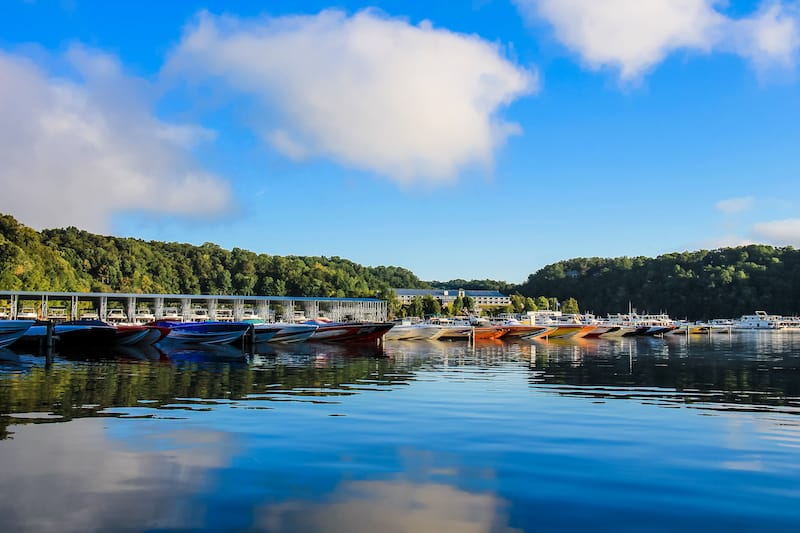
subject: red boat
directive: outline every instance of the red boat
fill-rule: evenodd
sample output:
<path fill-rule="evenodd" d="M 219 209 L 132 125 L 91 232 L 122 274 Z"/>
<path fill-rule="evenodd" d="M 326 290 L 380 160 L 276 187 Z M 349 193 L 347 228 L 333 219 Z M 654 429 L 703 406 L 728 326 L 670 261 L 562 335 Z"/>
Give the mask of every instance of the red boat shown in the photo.
<path fill-rule="evenodd" d="M 311 320 L 304 323 L 318 326 L 317 329 L 309 339 L 311 341 L 334 342 L 359 342 L 374 341 L 380 339 L 387 331 L 393 327 L 393 323 L 379 322 L 330 322 L 319 320 Z"/>
<path fill-rule="evenodd" d="M 116 345 L 125 346 L 129 346 L 138 344 L 147 345 L 152 345 L 159 341 L 168 335 L 170 330 L 169 328 L 146 325 L 115 325 L 116 333 L 114 341 Z"/>

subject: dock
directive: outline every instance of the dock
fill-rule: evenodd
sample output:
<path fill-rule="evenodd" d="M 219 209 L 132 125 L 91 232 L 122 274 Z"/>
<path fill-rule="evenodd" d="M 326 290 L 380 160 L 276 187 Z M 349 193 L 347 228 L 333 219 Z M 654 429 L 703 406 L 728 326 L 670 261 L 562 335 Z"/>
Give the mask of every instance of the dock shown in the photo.
<path fill-rule="evenodd" d="M 4 290 L 0 292 L 0 307 L 9 319 L 25 318 L 32 313 L 40 320 L 77 320 L 91 318 L 107 321 L 126 321 L 131 322 L 167 319 L 187 321 L 209 320 L 240 321 L 250 319 L 260 319 L 266 321 L 297 321 L 322 317 L 335 321 L 385 321 L 387 317 L 387 301 L 375 298 L 351 298 L 225 295 L 152 294 L 89 292 L 8 291 Z"/>

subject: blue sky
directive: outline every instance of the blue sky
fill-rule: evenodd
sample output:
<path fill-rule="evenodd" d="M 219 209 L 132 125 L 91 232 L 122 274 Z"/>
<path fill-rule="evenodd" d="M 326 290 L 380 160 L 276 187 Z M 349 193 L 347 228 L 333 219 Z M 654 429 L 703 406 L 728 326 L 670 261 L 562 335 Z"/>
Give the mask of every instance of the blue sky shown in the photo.
<path fill-rule="evenodd" d="M 136 2 L 5 0 L 0 8 L 0 179 L 0 210 L 36 228 L 73 225 L 99 233 L 250 249 L 260 253 L 341 256 L 366 265 L 402 265 L 425 279 L 490 278 L 518 282 L 548 263 L 577 256 L 648 255 L 755 242 L 800 246 L 800 97 L 797 68 L 800 45 L 800 3 L 795 1 L 633 0 L 479 0 L 460 2 Z"/>

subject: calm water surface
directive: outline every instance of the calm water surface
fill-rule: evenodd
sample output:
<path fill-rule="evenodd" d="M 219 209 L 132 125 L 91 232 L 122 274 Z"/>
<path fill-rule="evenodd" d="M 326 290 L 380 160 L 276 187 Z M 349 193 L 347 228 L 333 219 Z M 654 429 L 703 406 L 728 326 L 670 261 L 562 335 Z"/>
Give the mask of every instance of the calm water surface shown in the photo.
<path fill-rule="evenodd" d="M 800 531 L 800 334 L 762 333 L 713 336 L 521 343 L 387 343 L 383 350 L 307 344 L 246 355 L 234 349 L 200 351 L 176 348 L 56 359 L 50 368 L 37 356 L 0 351 L 0 531 L 189 530 L 348 531 Z"/>

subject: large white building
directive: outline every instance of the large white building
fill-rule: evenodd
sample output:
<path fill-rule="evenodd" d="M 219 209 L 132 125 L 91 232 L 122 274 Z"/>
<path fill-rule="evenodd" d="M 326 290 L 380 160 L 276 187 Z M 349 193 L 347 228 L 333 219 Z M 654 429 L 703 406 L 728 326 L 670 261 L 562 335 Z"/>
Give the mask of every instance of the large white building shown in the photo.
<path fill-rule="evenodd" d="M 457 297 L 470 297 L 477 306 L 482 308 L 489 307 L 495 307 L 509 305 L 511 302 L 509 297 L 497 291 L 490 290 L 440 289 L 411 289 L 395 288 L 394 291 L 402 304 L 410 304 L 416 296 L 423 297 L 430 295 L 435 299 L 443 306 L 448 305 L 455 301 Z"/>

